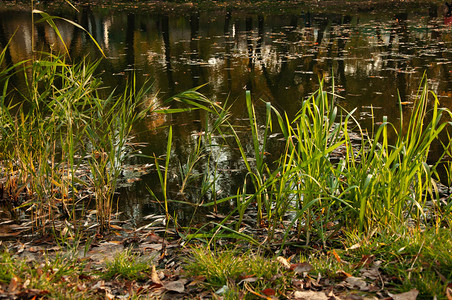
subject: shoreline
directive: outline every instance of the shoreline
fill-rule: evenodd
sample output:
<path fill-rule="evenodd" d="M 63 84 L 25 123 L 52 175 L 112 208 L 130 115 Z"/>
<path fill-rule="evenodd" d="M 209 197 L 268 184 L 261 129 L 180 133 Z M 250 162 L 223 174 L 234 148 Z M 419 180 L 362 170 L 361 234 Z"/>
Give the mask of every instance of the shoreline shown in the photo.
<path fill-rule="evenodd" d="M 93 8 L 125 11 L 138 9 L 161 12 L 171 12 L 176 13 L 181 11 L 194 10 L 221 10 L 225 9 L 238 10 L 262 10 L 262 12 L 273 12 L 277 14 L 278 12 L 297 8 L 301 8 L 309 11 L 326 12 L 346 13 L 355 13 L 373 11 L 377 11 L 380 9 L 417 9 L 420 7 L 432 7 L 437 6 L 439 10 L 445 1 L 409 0 L 388 0 L 354 1 L 338 2 L 333 0 L 321 1 L 314 0 L 296 1 L 280 1 L 276 2 L 267 0 L 251 2 L 239 1 L 218 1 L 204 0 L 197 2 L 186 1 L 170 2 L 163 1 L 127 2 L 116 2 L 110 1 L 97 0 L 93 1 L 88 1 L 72 2 L 75 8 L 89 7 Z M 42 1 L 35 4 L 35 9 L 55 11 L 74 10 L 66 1 L 56 1 L 52 2 Z M 0 10 L 9 9 L 13 8 L 26 11 L 30 10 L 30 3 L 26 1 L 8 1 L 0 3 Z"/>

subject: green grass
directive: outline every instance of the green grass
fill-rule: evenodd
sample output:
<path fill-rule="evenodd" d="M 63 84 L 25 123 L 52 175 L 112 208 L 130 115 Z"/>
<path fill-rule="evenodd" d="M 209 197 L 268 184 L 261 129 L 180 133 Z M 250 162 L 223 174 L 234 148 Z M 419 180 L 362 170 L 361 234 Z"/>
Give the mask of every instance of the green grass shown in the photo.
<path fill-rule="evenodd" d="M 107 261 L 105 269 L 102 273 L 102 277 L 106 279 L 119 278 L 127 279 L 132 280 L 145 280 L 150 278 L 150 274 L 152 270 L 151 262 L 142 259 L 138 256 L 134 254 L 129 250 L 125 250 L 125 251 L 117 253 L 111 261 Z"/>
<path fill-rule="evenodd" d="M 323 86 L 303 103 L 302 108 L 292 121 L 267 104 L 267 116 L 263 124 L 258 123 L 250 94 L 246 96 L 247 111 L 251 128 L 251 136 L 244 136 L 223 116 L 228 114 L 228 107 L 219 107 L 203 98 L 196 103 L 196 97 L 183 102 L 193 109 L 203 109 L 221 125 L 215 128 L 225 145 L 231 146 L 229 135 L 235 137 L 233 146 L 239 149 L 247 174 L 236 195 L 203 204 L 207 207 L 235 199 L 237 207 L 219 223 L 213 223 L 185 237 L 191 241 L 194 237 L 212 244 L 213 240 L 231 238 L 254 243 L 257 249 L 274 249 L 278 247 L 281 252 L 296 246 L 302 253 L 299 261 L 307 261 L 313 266 L 312 277 L 319 273 L 333 281 L 341 282 L 346 274 L 360 276 L 364 259 L 371 258 L 382 262 L 379 268 L 387 290 L 395 293 L 418 289 L 420 298 L 445 298 L 446 284 L 451 281 L 450 224 L 450 198 L 439 201 L 436 191 L 437 168 L 442 157 L 432 163 L 428 156 L 432 143 L 437 142 L 441 133 L 451 125 L 443 119 L 450 116 L 450 110 L 438 107 L 437 95 L 429 91 L 425 80 L 420 85 L 417 100 L 408 115 L 400 105 L 401 127 L 397 128 L 384 118 L 380 124 L 371 130 L 364 130 L 354 118 L 353 112 L 348 112 L 335 105 L 335 95 L 325 91 Z M 246 252 L 237 256 L 240 249 L 194 250 L 188 268 L 192 275 L 204 276 L 211 289 L 215 291 L 226 285 L 229 289 L 225 297 L 235 298 L 239 295 L 255 295 L 239 283 L 240 274 L 255 273 L 253 263 L 261 264 L 263 269 L 270 269 L 275 258 Z M 271 132 L 276 121 L 285 138 L 285 145 L 275 168 L 264 157 L 267 135 Z M 262 227 L 266 240 L 258 245 L 255 240 L 263 237 L 240 231 L 244 215 L 257 210 L 256 225 Z M 258 284 L 251 287 L 254 293 L 274 285 Z M 345 234 L 349 237 L 346 244 L 350 249 L 339 247 Z M 351 134 L 360 135 L 360 143 L 352 142 Z M 198 152 L 208 156 L 211 148 L 206 147 Z M 389 130 L 396 136 L 394 142 L 389 141 Z M 450 144 L 445 143 L 445 154 L 450 154 Z M 319 249 L 314 255 L 302 249 Z M 287 287 L 284 278 L 277 286 Z M 333 156 L 334 152 L 342 152 L 342 156 Z M 286 276 L 280 269 L 271 271 L 278 272 Z"/>
<path fill-rule="evenodd" d="M 3 94 L 0 98 L 0 120 L 1 132 L 0 147 L 2 163 L 1 176 L 6 178 L 5 189 L 10 191 L 10 199 L 31 199 L 23 205 L 31 208 L 32 215 L 36 228 L 41 229 L 47 226 L 47 221 L 54 218 L 55 207 L 62 206 L 68 216 L 76 219 L 73 208 L 80 192 L 91 191 L 96 204 L 97 215 L 101 231 L 108 230 L 113 207 L 112 202 L 118 179 L 126 159 L 131 156 L 133 149 L 128 145 L 132 131 L 132 125 L 144 117 L 152 107 L 143 106 L 143 100 L 147 91 L 146 87 L 137 89 L 133 78 L 124 92 L 118 94 L 113 92 L 103 97 L 101 80 L 94 75 L 98 63 L 83 62 L 72 64 L 66 62 L 65 58 L 43 53 L 42 57 L 24 70 L 24 75 L 30 74 L 27 89 L 20 94 Z M 7 90 L 9 81 L 5 80 L 3 90 Z"/>
<path fill-rule="evenodd" d="M 24 298 L 32 298 L 34 294 L 39 299 L 43 298 L 58 299 L 104 299 L 107 291 L 114 289 L 133 298 L 139 298 L 139 286 L 134 289 L 125 290 L 124 286 L 131 282 L 140 281 L 144 282 L 149 280 L 152 268 L 149 262 L 133 254 L 128 250 L 119 253 L 110 261 L 103 265 L 100 261 L 92 260 L 88 258 L 78 258 L 78 249 L 67 249 L 57 252 L 28 254 L 35 256 L 31 259 L 12 254 L 4 250 L 0 255 L 0 284 L 6 296 Z"/>
<path fill-rule="evenodd" d="M 419 299 L 430 299 L 436 295 L 439 299 L 446 299 L 445 294 L 447 285 L 452 279 L 452 232 L 448 229 L 430 229 L 425 231 L 402 228 L 397 232 L 386 232 L 382 231 L 368 238 L 361 235 L 350 235 L 349 241 L 349 245 L 360 245 L 357 249 L 344 252 L 345 257 L 355 260 L 365 255 L 370 255 L 375 256 L 375 260 L 382 260 L 381 269 L 383 274 L 392 279 L 388 284 L 397 291 L 404 292 L 415 288 L 419 290 Z"/>
<path fill-rule="evenodd" d="M 195 233 L 178 232 L 188 242 L 197 239 L 207 242 L 208 247 L 193 249 L 186 267 L 190 275 L 205 277 L 206 286 L 214 292 L 225 287 L 224 298 L 254 297 L 269 289 L 282 296 L 290 289 L 292 273 L 281 266 L 273 256 L 264 255 L 263 251 L 282 253 L 296 249 L 300 261 L 307 261 L 314 267 L 309 276 L 321 275 L 340 282 L 345 272 L 359 277 L 363 257 L 381 261 L 379 269 L 388 288 L 397 292 L 419 289 L 421 298 L 445 298 L 446 285 L 452 280 L 451 198 L 440 199 L 436 189 L 437 169 L 445 155 L 451 156 L 452 142 L 443 142 L 444 154 L 436 161 L 429 161 L 430 147 L 444 131 L 449 132 L 451 111 L 439 107 L 437 96 L 429 91 L 425 77 L 420 85 L 415 104 L 408 113 L 400 110 L 400 128 L 392 124 L 385 117 L 373 129 L 363 130 L 353 114 L 336 105 L 336 95 L 325 88 L 321 81 L 319 89 L 303 102 L 300 110 L 293 119 L 266 103 L 259 104 L 248 91 L 245 102 L 248 121 L 246 133 L 232 119 L 228 103 L 221 105 L 208 99 L 195 89 L 174 96 L 171 100 L 178 103 L 179 107 L 159 111 L 168 114 L 200 110 L 205 114 L 204 135 L 199 136 L 195 148 L 185 162 L 172 162 L 173 132 L 170 126 L 164 163 L 154 157 L 163 194 L 161 200 L 167 219 L 171 219 L 170 202 L 184 203 L 190 186 L 201 187 L 191 195 L 197 200 L 190 205 L 216 209 L 224 203 L 233 201 L 236 205 L 222 221 L 203 224 Z M 40 59 L 0 69 L 0 79 L 3 89 L 0 99 L 0 174 L 11 203 L 20 199 L 31 214 L 35 229 L 52 227 L 60 206 L 74 223 L 85 217 L 74 213 L 81 193 L 89 193 L 95 201 L 100 231 L 108 231 L 118 179 L 125 162 L 132 152 L 129 143 L 135 124 L 154 108 L 141 105 L 148 91 L 146 87 L 137 88 L 133 77 L 125 90 L 119 93 L 102 91 L 102 82 L 95 74 L 98 63 L 71 63 L 63 57 L 43 53 Z M 67 292 L 67 286 L 58 283 L 67 279 L 78 283 L 84 265 L 68 252 L 38 262 L 28 263 L 4 251 L 0 257 L 0 282 L 7 284 L 16 281 L 29 287 L 46 291 L 57 298 Z M 223 172 L 218 169 L 220 153 L 224 147 L 236 149 L 240 155 L 244 179 L 234 195 L 218 198 L 214 182 Z M 102 274 L 104 279 L 147 280 L 152 266 L 127 250 L 110 261 Z M 270 134 L 279 130 L 285 138 L 277 161 L 268 161 L 266 154 Z M 10 75 L 22 67 L 28 87 L 20 93 L 8 93 Z M 183 199 L 173 199 L 168 179 L 170 166 L 180 164 L 180 176 L 177 190 Z M 233 249 L 210 249 L 217 239 L 240 241 L 242 246 Z M 255 213 L 256 219 L 252 225 L 261 228 L 260 234 L 242 230 L 247 213 Z M 264 121 L 259 120 L 255 112 L 258 105 L 265 106 Z M 450 185 L 452 167 L 448 161 L 446 167 Z M 0 65 L 4 65 L 4 50 L 0 55 Z M 64 244 L 67 236 L 61 232 L 60 241 Z M 358 144 L 351 138 L 353 134 L 360 137 Z M 338 247 L 345 237 L 345 247 Z M 309 254 L 306 249 L 319 249 Z M 243 249 L 252 244 L 254 250 Z M 389 140 L 390 131 L 396 138 Z"/>
<path fill-rule="evenodd" d="M 293 279 L 321 278 L 320 285 L 324 290 L 341 283 L 349 276 L 361 277 L 368 285 L 374 284 L 378 290 L 383 289 L 394 294 L 406 292 L 416 288 L 419 292 L 418 299 L 446 299 L 446 288 L 452 279 L 452 234 L 450 230 L 444 229 L 426 231 L 405 229 L 399 233 L 389 232 L 382 232 L 369 236 L 349 233 L 343 247 L 314 250 L 301 250 L 300 255 L 292 255 L 291 263 L 309 263 L 313 269 L 307 272 L 308 277 L 286 269 L 278 262 L 276 256 L 239 248 L 229 249 L 225 247 L 214 249 L 203 247 L 193 248 L 189 259 L 185 268 L 188 276 L 205 278 L 205 286 L 215 292 L 227 285 L 230 295 L 226 293 L 225 298 L 241 295 L 247 299 L 254 296 L 250 289 L 259 293 L 265 289 L 274 289 L 280 296 L 289 293 L 293 288 Z M 363 271 L 374 268 L 377 263 L 377 278 L 368 278 Z M 250 282 L 245 286 L 243 279 L 250 278 Z"/>
<path fill-rule="evenodd" d="M 23 297 L 27 297 L 35 293 L 40 297 L 62 298 L 69 299 L 83 298 L 85 292 L 78 291 L 77 284 L 82 284 L 79 274 L 82 274 L 85 263 L 78 260 L 73 252 L 61 252 L 54 255 L 49 255 L 39 256 L 39 259 L 35 259 L 27 261 L 6 251 L 2 251 L 0 258 L 0 282 L 10 287 L 6 289 L 9 293 L 20 292 L 24 292 Z M 23 290 L 28 290 L 29 295 Z"/>
<path fill-rule="evenodd" d="M 427 161 L 430 147 L 449 124 L 443 117 L 451 112 L 439 107 L 436 95 L 428 90 L 426 79 L 420 85 L 417 99 L 406 121 L 403 117 L 405 114 L 400 106 L 401 123 L 406 127 L 395 128 L 385 117 L 380 125 L 370 131 L 362 129 L 352 114 L 335 105 L 335 95 L 326 91 L 321 83 L 319 90 L 303 102 L 302 107 L 292 121 L 266 103 L 266 116 L 263 124 L 259 124 L 255 114 L 255 107 L 248 92 L 246 98 L 247 111 L 251 129 L 251 135 L 241 135 L 225 115 L 230 112 L 227 106 L 221 107 L 202 96 L 178 99 L 190 109 L 203 109 L 220 125 L 213 129 L 224 139 L 220 146 L 226 145 L 237 148 L 243 160 L 246 171 L 245 180 L 235 195 L 202 205 L 207 207 L 235 199 L 237 206 L 224 220 L 211 231 L 212 235 L 225 230 L 224 225 L 236 215 L 234 231 L 240 228 L 244 214 L 255 205 L 257 212 L 257 224 L 266 224 L 269 244 L 274 241 L 281 242 L 281 237 L 274 236 L 276 228 L 286 228 L 282 244 L 296 231 L 299 238 L 309 245 L 312 238 L 314 243 L 321 243 L 325 246 L 330 234 L 326 228 L 332 224 L 336 230 L 343 228 L 364 233 L 389 227 L 395 230 L 401 226 L 427 226 L 440 220 L 449 220 L 450 205 L 426 207 L 427 199 L 437 199 L 435 184 L 437 162 Z M 272 132 L 275 121 L 285 138 L 285 145 L 275 168 L 264 156 L 268 135 Z M 360 142 L 356 143 L 351 138 L 352 133 L 360 136 Z M 390 143 L 388 131 L 394 132 L 395 142 Z M 199 152 L 208 154 L 213 146 L 209 145 Z M 234 145 L 226 136 L 234 136 Z M 342 156 L 333 156 L 334 152 L 342 152 Z M 287 215 L 292 215 L 288 224 Z"/>
<path fill-rule="evenodd" d="M 286 288 L 291 282 L 290 277 L 282 276 L 277 275 L 286 271 L 276 259 L 267 258 L 261 254 L 239 248 L 233 249 L 212 250 L 202 247 L 198 248 L 192 248 L 191 255 L 186 264 L 187 275 L 196 276 L 202 276 L 205 280 L 206 287 L 215 292 L 223 288 L 225 299 L 232 299 L 240 294 L 247 299 L 256 295 L 249 291 L 251 290 L 258 293 L 266 289 L 271 289 L 275 290 L 277 294 L 284 295 Z"/>

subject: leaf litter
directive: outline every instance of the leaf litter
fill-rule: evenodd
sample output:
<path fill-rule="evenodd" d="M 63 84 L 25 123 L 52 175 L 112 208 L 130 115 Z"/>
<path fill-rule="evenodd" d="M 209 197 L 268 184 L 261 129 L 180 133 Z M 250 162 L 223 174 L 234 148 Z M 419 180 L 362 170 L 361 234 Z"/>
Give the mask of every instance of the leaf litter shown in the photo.
<path fill-rule="evenodd" d="M 57 259 L 62 253 L 73 252 L 74 264 L 84 266 L 73 276 L 67 275 L 58 284 L 66 285 L 87 297 L 97 299 L 127 299 L 135 295 L 145 298 L 180 298 L 191 299 L 203 295 L 201 299 L 221 299 L 231 288 L 227 285 L 212 291 L 204 276 L 187 275 L 184 269 L 187 257 L 191 250 L 186 247 L 178 232 L 165 226 L 165 216 L 151 215 L 144 217 L 148 224 L 137 228 L 131 228 L 132 221 L 119 221 L 117 214 L 112 220 L 109 233 L 104 235 L 98 233 L 93 210 L 84 222 L 79 222 L 77 230 L 84 233 L 82 237 L 76 235 L 76 226 L 66 220 L 53 220 L 53 227 L 61 237 L 57 243 L 54 235 L 33 232 L 31 222 L 23 217 L 13 221 L 7 216 L 2 215 L 0 219 L 2 238 L 1 244 L 8 252 L 13 254 L 13 259 L 25 261 L 40 276 L 53 276 L 56 271 L 46 274 L 45 263 Z M 380 271 L 381 261 L 377 260 L 374 255 L 363 255 L 357 263 L 352 264 L 346 261 L 346 257 L 332 249 L 328 254 L 337 263 L 356 271 L 353 275 L 341 270 L 315 274 L 315 269 L 309 261 L 296 261 L 294 253 L 287 249 L 274 259 L 282 266 L 279 273 L 273 275 L 272 280 L 287 278 L 287 283 L 282 292 L 277 286 L 255 289 L 264 279 L 253 274 L 244 274 L 235 284 L 244 288 L 246 292 L 259 298 L 272 299 L 284 298 L 289 299 L 375 299 L 414 300 L 420 292 L 414 289 L 405 293 L 391 294 L 386 287 L 393 279 L 384 275 Z M 30 281 L 14 274 L 7 284 L 0 282 L 0 299 L 35 299 L 49 297 L 53 292 L 48 288 L 31 288 Z M 149 265 L 148 270 L 143 271 L 139 279 L 125 278 L 119 273 L 107 279 L 104 275 L 112 258 L 127 251 Z M 264 235 L 266 232 L 251 225 L 246 230 L 251 230 L 254 236 Z M 361 248 L 360 243 L 345 249 L 346 251 Z M 446 290 L 448 300 L 452 297 L 452 287 Z M 224 216 L 212 214 L 216 219 Z"/>
<path fill-rule="evenodd" d="M 92 220 L 87 220 L 83 226 L 84 237 L 76 239 L 72 224 L 64 224 L 68 221 L 56 221 L 55 226 L 66 229 L 59 232 L 67 234 L 64 243 L 56 243 L 54 237 L 30 233 L 24 236 L 16 236 L 0 243 L 16 260 L 22 260 L 34 268 L 36 273 L 46 277 L 45 263 L 65 253 L 73 252 L 74 264 L 84 266 L 73 276 L 68 275 L 61 283 L 75 289 L 89 298 L 100 299 L 128 299 L 134 295 L 146 298 L 177 298 L 192 299 L 202 295 L 207 299 L 221 299 L 232 288 L 228 285 L 212 290 L 208 285 L 204 276 L 189 275 L 185 270 L 186 257 L 190 255 L 191 250 L 185 246 L 177 231 L 164 227 L 162 222 L 152 222 L 165 216 L 153 215 L 147 218 L 151 224 L 134 229 L 130 226 L 131 222 L 112 220 L 109 233 L 104 235 L 99 234 Z M 355 270 L 353 275 L 343 270 L 323 272 L 318 272 L 309 261 L 298 261 L 294 253 L 287 250 L 274 259 L 280 266 L 278 273 L 273 274 L 273 279 L 286 278 L 286 285 L 282 291 L 276 286 L 257 288 L 265 279 L 254 274 L 244 274 L 235 284 L 243 288 L 244 292 L 265 299 L 321 299 L 375 299 L 416 300 L 419 293 L 416 289 L 403 293 L 392 293 L 386 288 L 393 279 L 384 275 L 380 270 L 382 262 L 376 259 L 374 255 L 363 255 L 359 261 L 353 264 L 349 263 L 344 255 L 333 250 L 328 252 L 331 259 L 340 265 Z M 118 273 L 110 278 L 104 276 L 109 264 L 115 256 L 128 251 L 148 265 L 148 269 L 143 271 L 139 279 L 127 278 Z M 0 299 L 44 298 L 51 294 L 51 290 L 30 288 L 30 282 L 14 275 L 7 285 L 0 283 Z M 447 294 L 449 300 L 452 292 L 449 287 Z M 25 228 L 20 224 L 16 224 L 18 228 Z M 71 243 L 79 245 L 72 248 Z M 359 244 L 351 247 L 359 248 Z"/>

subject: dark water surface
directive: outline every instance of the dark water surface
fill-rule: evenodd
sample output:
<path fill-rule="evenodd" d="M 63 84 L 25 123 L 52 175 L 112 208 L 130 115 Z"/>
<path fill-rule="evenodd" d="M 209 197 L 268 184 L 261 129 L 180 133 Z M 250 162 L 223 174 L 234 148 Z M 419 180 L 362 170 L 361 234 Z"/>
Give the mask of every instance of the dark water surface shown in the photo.
<path fill-rule="evenodd" d="M 148 80 L 153 83 L 152 92 L 161 99 L 206 83 L 201 91 L 213 100 L 222 102 L 227 98 L 235 102 L 233 110 L 238 118 L 244 117 L 244 90 L 250 90 L 254 98 L 271 102 L 277 108 L 294 116 L 303 99 L 319 87 L 319 78 L 323 77 L 330 90 L 334 79 L 336 93 L 344 97 L 337 102 L 348 110 L 357 109 L 356 116 L 365 127 L 387 115 L 392 122 L 398 123 L 398 93 L 404 102 L 413 101 L 424 73 L 428 76 L 429 87 L 437 94 L 441 106 L 452 108 L 452 20 L 445 15 L 442 6 L 437 4 L 370 8 L 363 10 L 331 7 L 320 10 L 300 4 L 284 9 L 272 8 L 267 10 L 218 7 L 214 9 L 202 10 L 186 5 L 181 9 L 164 11 L 147 7 L 121 9 L 90 6 L 81 7 L 80 12 L 59 10 L 47 12 L 73 19 L 90 31 L 104 50 L 108 58 L 103 60 L 100 67 L 105 85 L 112 87 L 122 87 L 132 70 L 136 72 L 139 85 Z M 172 155 L 177 159 L 170 172 L 170 182 L 177 183 L 180 168 L 185 166 L 189 154 L 194 152 L 201 127 L 202 115 L 195 114 L 189 115 L 166 116 L 157 115 L 150 118 L 136 130 L 140 140 L 150 144 L 143 153 L 161 155 L 165 151 L 168 129 L 157 129 L 163 125 L 176 124 L 174 145 Z M 31 57 L 31 12 L 13 7 L 0 9 L 0 51 L 4 48 L 9 38 L 18 30 L 7 52 L 6 60 L 11 63 Z M 156 186 L 158 176 L 152 172 L 140 181 L 123 188 L 121 196 L 121 206 L 126 215 L 139 220 L 141 216 L 155 212 L 150 195 L 145 186 Z M 218 160 L 217 168 L 225 171 L 215 180 L 218 197 L 235 194 L 238 183 L 242 181 L 238 154 L 229 148 L 215 154 Z M 93 60 L 101 55 L 83 32 L 64 22 L 56 22 L 73 58 L 88 56 Z M 35 49 L 62 51 L 62 45 L 49 27 L 37 24 L 35 28 Z M 184 195 L 182 200 L 199 201 L 199 194 Z M 192 211 L 180 210 L 179 219 L 191 218 Z M 196 167 L 200 175 L 207 166 L 201 163 Z M 140 170 L 130 168 L 126 173 L 131 177 Z M 374 109 L 375 121 L 371 117 L 371 105 Z M 174 192 L 171 198 L 180 197 Z"/>

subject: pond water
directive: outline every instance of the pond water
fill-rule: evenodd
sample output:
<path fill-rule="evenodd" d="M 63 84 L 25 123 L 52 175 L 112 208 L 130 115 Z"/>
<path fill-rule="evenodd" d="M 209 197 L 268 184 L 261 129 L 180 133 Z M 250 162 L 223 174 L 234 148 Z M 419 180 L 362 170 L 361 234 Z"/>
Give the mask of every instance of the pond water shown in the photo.
<path fill-rule="evenodd" d="M 441 106 L 452 108 L 452 19 L 445 13 L 441 4 L 384 6 L 371 6 L 358 9 L 354 7 L 317 7 L 295 3 L 259 9 L 221 6 L 202 10 L 190 5 L 176 6 L 164 9 L 154 5 L 113 7 L 97 6 L 81 6 L 79 12 L 52 6 L 47 12 L 74 20 L 92 33 L 108 57 L 99 65 L 104 83 L 111 87 L 122 87 L 132 70 L 136 72 L 139 86 L 147 80 L 152 83 L 151 91 L 163 100 L 177 93 L 205 84 L 201 91 L 215 101 L 234 101 L 233 114 L 239 118 L 245 117 L 244 90 L 250 90 L 254 98 L 270 102 L 277 108 L 293 116 L 299 108 L 302 100 L 319 87 L 319 78 L 324 78 L 329 90 L 334 80 L 335 90 L 342 98 L 338 98 L 338 103 L 349 111 L 357 107 L 356 115 L 363 126 L 369 127 L 384 116 L 397 124 L 399 115 L 398 94 L 404 102 L 413 102 L 423 75 L 427 76 L 430 88 L 437 94 Z M 196 113 L 189 115 L 157 115 L 143 123 L 136 130 L 139 140 L 150 144 L 142 151 L 146 154 L 162 155 L 165 151 L 168 129 L 165 125 L 176 124 L 172 155 L 178 158 L 171 169 L 170 181 L 177 181 L 179 169 L 195 149 L 202 116 Z M 32 27 L 30 11 L 11 6 L 0 8 L 0 51 L 4 48 L 10 37 L 16 32 L 6 56 L 7 63 L 12 63 L 31 57 Z M 127 216 L 139 220 L 145 215 L 155 212 L 156 206 L 145 186 L 157 186 L 158 177 L 153 171 L 137 181 L 122 188 L 120 205 Z M 239 155 L 230 149 L 225 149 L 220 155 L 218 168 L 227 171 L 217 179 L 217 193 L 226 195 L 235 194 L 238 183 L 244 179 L 240 172 Z M 102 56 L 85 33 L 62 21 L 57 24 L 72 58 L 88 56 L 93 60 Z M 36 23 L 33 38 L 36 49 L 60 51 L 64 48 L 52 29 Z M 183 220 L 192 217 L 192 210 L 179 209 L 179 218 Z M 139 170 L 130 168 L 126 173 L 133 177 Z M 143 163 L 138 159 L 130 163 Z M 372 120 L 371 106 L 375 116 Z"/>

